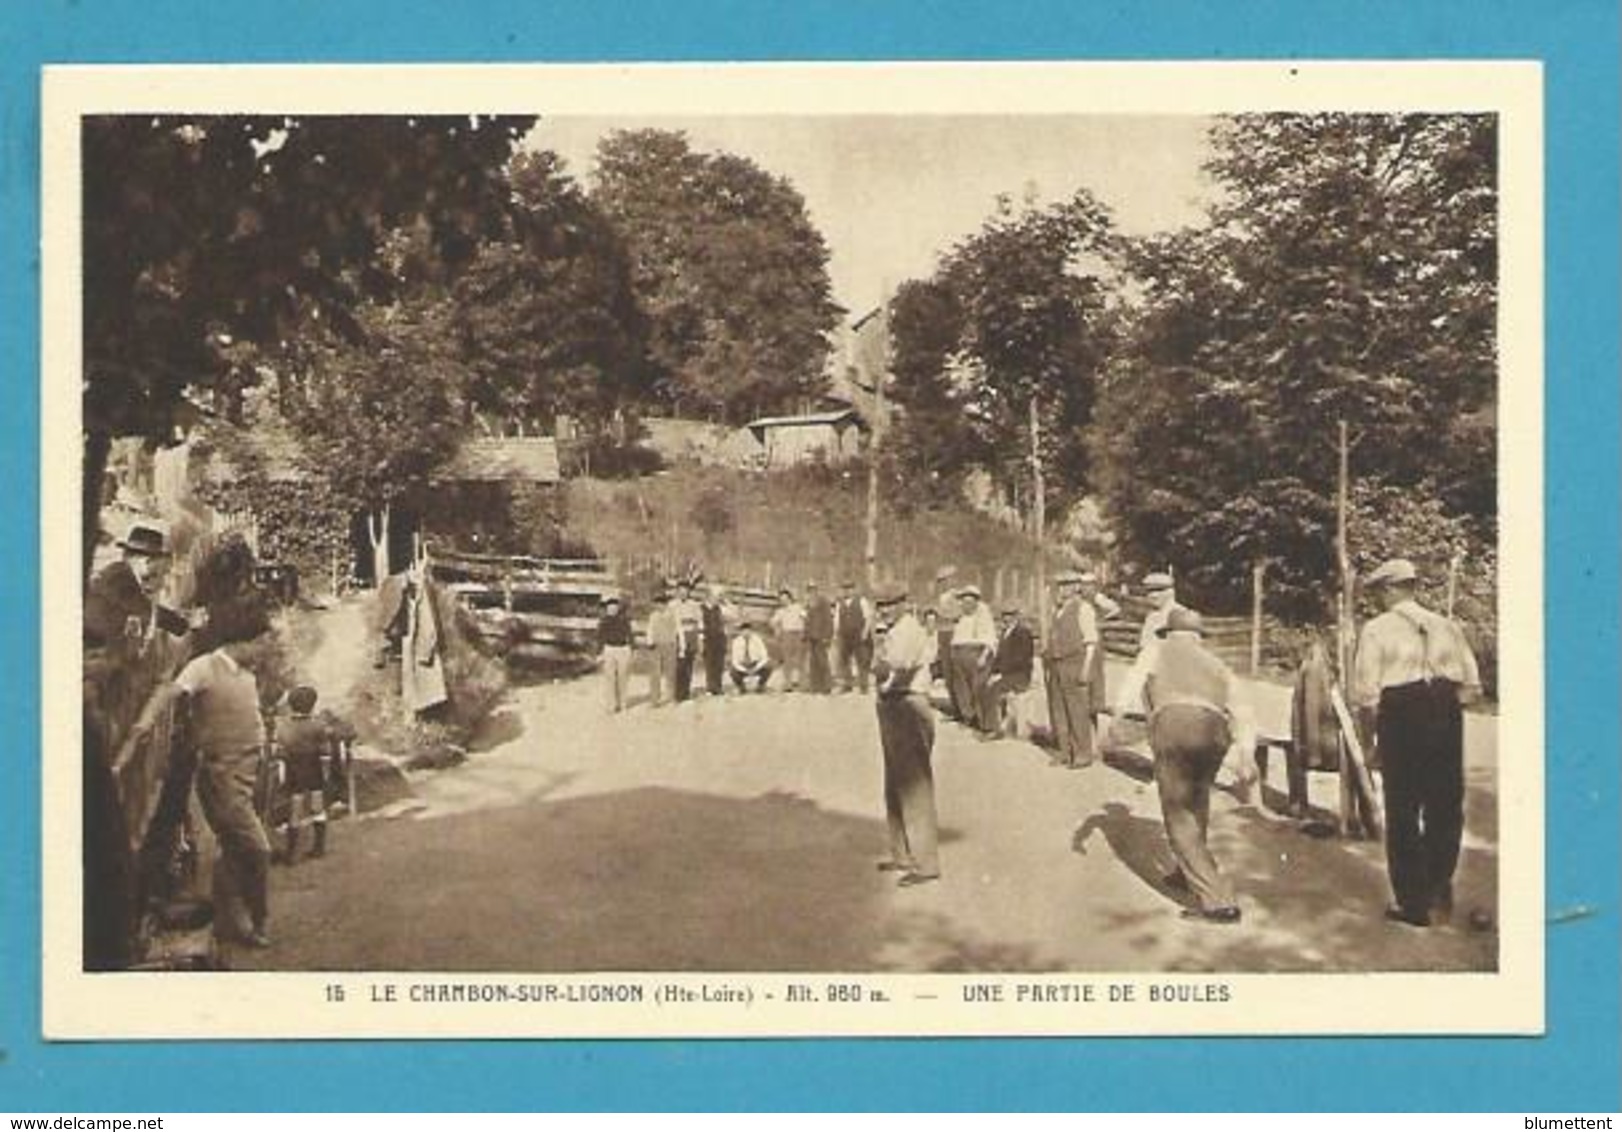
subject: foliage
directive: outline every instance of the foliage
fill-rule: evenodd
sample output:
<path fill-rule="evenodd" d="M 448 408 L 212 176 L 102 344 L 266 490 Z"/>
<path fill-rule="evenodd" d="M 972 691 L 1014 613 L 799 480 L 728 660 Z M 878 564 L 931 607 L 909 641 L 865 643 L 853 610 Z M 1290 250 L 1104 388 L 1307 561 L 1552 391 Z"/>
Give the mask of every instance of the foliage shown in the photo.
<path fill-rule="evenodd" d="M 838 318 L 827 271 L 828 250 L 794 185 L 737 155 L 695 153 L 683 133 L 647 129 L 612 133 L 600 143 L 592 200 L 611 220 L 629 252 L 634 293 L 648 321 L 648 351 L 658 374 L 661 399 L 673 408 L 739 423 L 771 411 L 790 411 L 822 389 L 828 334 Z"/>
<path fill-rule="evenodd" d="M 242 387 L 257 380 L 256 355 L 277 352 L 298 325 L 317 315 L 340 334 L 352 327 L 351 311 L 363 296 L 388 299 L 397 277 L 375 270 L 379 240 L 385 232 L 416 227 L 439 265 L 451 269 L 468 259 L 477 238 L 506 212 L 500 172 L 514 145 L 533 123 L 533 117 L 346 117 L 108 115 L 88 117 L 82 127 L 86 563 L 95 541 L 95 502 L 110 436 L 135 433 L 166 440 L 185 388 L 210 391 L 216 404 L 233 413 Z"/>
<path fill-rule="evenodd" d="M 1127 339 L 1108 370 L 1091 447 L 1103 495 L 1130 554 L 1141 561 L 1175 562 L 1192 596 L 1219 610 L 1239 604 L 1253 560 L 1272 560 L 1270 592 L 1286 615 L 1321 615 L 1333 592 L 1337 420 L 1347 420 L 1354 437 L 1351 476 L 1435 499 L 1490 540 L 1494 521 L 1492 413 L 1496 349 L 1494 126 L 1490 117 L 1326 114 L 1226 118 L 1213 131 L 1216 155 L 1208 168 L 1224 190 L 1206 228 L 1136 242 L 1128 262 L 1142 289 Z"/>
<path fill-rule="evenodd" d="M 728 503 L 725 491 L 717 486 L 706 490 L 695 500 L 690 515 L 692 522 L 712 540 L 732 530 L 736 524 L 736 519 Z"/>
<path fill-rule="evenodd" d="M 622 400 L 646 396 L 645 329 L 631 289 L 629 265 L 622 245 L 610 222 L 562 169 L 557 155 L 545 151 L 524 153 L 514 159 L 509 170 L 514 206 L 502 236 L 484 243 L 456 284 L 457 324 L 473 375 L 469 398 L 477 410 L 533 432 L 546 431 L 561 413 L 596 424 L 607 419 Z"/>
<path fill-rule="evenodd" d="M 950 495 L 969 469 L 984 468 L 1006 492 L 1030 485 L 1030 420 L 1033 403 L 1040 423 L 1040 455 L 1050 508 L 1062 509 L 1089 486 L 1089 472 L 1083 432 L 1091 420 L 1098 377 L 1111 348 L 1114 320 L 1107 301 L 1114 285 L 1112 221 L 1106 209 L 1083 189 L 1067 201 L 1043 208 L 1016 209 L 1005 199 L 978 232 L 955 247 L 932 278 L 900 288 L 891 309 L 896 399 L 904 411 L 889 444 L 900 467 L 933 484 L 938 497 Z"/>

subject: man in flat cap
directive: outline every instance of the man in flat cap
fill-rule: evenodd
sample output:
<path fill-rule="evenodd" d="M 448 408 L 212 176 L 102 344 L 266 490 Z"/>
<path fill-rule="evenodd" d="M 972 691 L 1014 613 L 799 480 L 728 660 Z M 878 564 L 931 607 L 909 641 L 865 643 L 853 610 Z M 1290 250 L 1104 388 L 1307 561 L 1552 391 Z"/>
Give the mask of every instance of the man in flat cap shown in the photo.
<path fill-rule="evenodd" d="M 859 593 L 853 581 L 845 580 L 841 587 L 841 595 L 836 607 L 837 671 L 842 691 L 859 691 L 865 695 L 868 690 L 874 643 L 875 610 L 867 597 Z"/>
<path fill-rule="evenodd" d="M 654 664 L 650 676 L 650 699 L 653 707 L 663 706 L 667 693 L 674 696 L 684 641 L 680 620 L 672 607 L 669 592 L 661 589 L 655 596 L 653 609 L 648 619 L 647 630 L 649 644 L 654 655 Z"/>
<path fill-rule="evenodd" d="M 819 591 L 815 582 L 808 582 L 804 634 L 807 652 L 808 688 L 812 694 L 831 694 L 833 686 L 831 651 L 836 629 L 834 609 L 828 598 Z"/>
<path fill-rule="evenodd" d="M 1452 915 L 1452 885 L 1463 829 L 1463 705 L 1481 692 L 1477 661 L 1459 625 L 1423 606 L 1416 599 L 1418 573 L 1411 560 L 1397 558 L 1382 564 L 1366 580 L 1385 610 L 1362 627 L 1353 668 L 1353 699 L 1366 730 L 1373 734 L 1384 774 L 1388 871 L 1395 902 L 1386 912 L 1389 919 L 1417 926 L 1446 923 Z"/>
<path fill-rule="evenodd" d="M 963 707 L 956 701 L 950 663 L 952 635 L 961 610 L 957 592 L 952 583 L 956 573 L 954 566 L 946 565 L 938 570 L 935 577 L 936 595 L 930 612 L 933 616 L 936 646 L 935 671 L 946 687 L 950 701 L 950 713 L 953 718 L 963 718 Z"/>
<path fill-rule="evenodd" d="M 893 588 L 880 593 L 875 606 L 883 632 L 879 634 L 875 658 L 876 706 L 884 764 L 884 791 L 890 855 L 877 865 L 881 872 L 901 872 L 899 886 L 909 888 L 939 879 L 938 831 L 931 762 L 935 733 L 933 712 L 929 700 L 929 669 L 935 645 L 906 605 L 906 592 Z"/>
<path fill-rule="evenodd" d="M 990 666 L 990 674 L 980 712 L 982 721 L 987 731 L 994 734 L 1001 734 L 1003 730 L 1006 704 L 1011 696 L 1027 691 L 1031 685 L 1034 663 L 1034 636 L 1023 620 L 1020 608 L 1014 604 L 1006 604 L 1003 609 L 996 650 Z"/>
<path fill-rule="evenodd" d="M 957 590 L 960 610 L 952 632 L 950 656 L 947 667 L 953 702 L 958 706 L 960 718 L 971 727 L 984 732 L 988 723 L 980 716 L 990 664 L 997 642 L 997 632 L 990 608 L 984 603 L 979 587 L 971 584 Z"/>
<path fill-rule="evenodd" d="M 1101 642 L 1095 606 L 1083 597 L 1083 577 L 1078 571 L 1066 570 L 1054 579 L 1059 604 L 1045 638 L 1044 671 L 1052 730 L 1057 748 L 1055 764 L 1078 770 L 1093 763 L 1096 759 L 1089 680 Z"/>
<path fill-rule="evenodd" d="M 1160 641 L 1159 630 L 1164 627 L 1173 609 L 1179 608 L 1173 578 L 1169 573 L 1156 571 L 1145 576 L 1142 585 L 1150 606 L 1140 630 L 1138 652 L 1123 681 L 1116 700 L 1115 722 L 1123 720 L 1128 713 L 1137 711 L 1141 704 L 1144 680 L 1153 660 Z"/>
<path fill-rule="evenodd" d="M 139 520 L 131 524 L 124 537 L 116 542 L 122 553 L 121 558 L 101 570 L 92 581 L 85 595 L 83 635 L 86 648 L 106 648 L 123 641 L 143 650 L 159 630 L 175 637 L 184 636 L 192 627 L 187 618 L 158 602 L 172 562 L 163 528 L 152 521 Z"/>
<path fill-rule="evenodd" d="M 1155 779 L 1170 849 L 1178 867 L 1168 882 L 1189 892 L 1193 904 L 1182 913 L 1186 917 L 1230 924 L 1241 918 L 1231 881 L 1223 875 L 1207 843 L 1211 791 L 1222 764 L 1231 748 L 1246 753 L 1254 748 L 1254 728 L 1236 676 L 1204 643 L 1200 615 L 1181 608 L 1173 610 L 1157 633 L 1161 640 L 1145 678 L 1143 701 L 1154 759 Z"/>
<path fill-rule="evenodd" d="M 806 610 L 795 598 L 793 591 L 784 586 L 779 593 L 779 603 L 770 620 L 778 663 L 783 675 L 783 690 L 798 691 L 804 668 Z"/>

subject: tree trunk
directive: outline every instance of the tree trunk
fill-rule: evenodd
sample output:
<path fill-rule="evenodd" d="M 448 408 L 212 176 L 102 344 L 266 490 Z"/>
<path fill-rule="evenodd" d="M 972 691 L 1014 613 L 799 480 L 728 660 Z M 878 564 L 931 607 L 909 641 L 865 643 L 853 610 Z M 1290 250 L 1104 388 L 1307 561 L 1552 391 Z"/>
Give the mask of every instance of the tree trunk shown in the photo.
<path fill-rule="evenodd" d="M 379 586 L 391 573 L 389 547 L 391 504 L 385 503 L 368 516 L 368 533 L 371 544 L 374 585 Z"/>
<path fill-rule="evenodd" d="M 1029 414 L 1031 441 L 1031 457 L 1033 488 L 1032 510 L 1033 518 L 1033 535 L 1037 545 L 1035 572 L 1037 615 L 1037 624 L 1045 626 L 1047 622 L 1047 605 L 1045 551 L 1045 491 L 1040 453 L 1040 431 L 1038 398 L 1033 394 L 1029 403 Z"/>

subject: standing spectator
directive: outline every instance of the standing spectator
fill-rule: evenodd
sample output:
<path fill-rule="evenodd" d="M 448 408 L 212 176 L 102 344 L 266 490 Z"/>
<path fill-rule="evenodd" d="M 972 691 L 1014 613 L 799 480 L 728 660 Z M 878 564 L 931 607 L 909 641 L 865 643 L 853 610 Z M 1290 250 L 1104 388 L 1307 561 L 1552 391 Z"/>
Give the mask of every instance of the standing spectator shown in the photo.
<path fill-rule="evenodd" d="M 889 857 L 877 864 L 881 872 L 902 872 L 899 887 L 911 887 L 937 880 L 941 873 L 938 850 L 938 826 L 931 765 L 935 730 L 933 713 L 928 697 L 930 680 L 928 670 L 935 647 L 915 617 L 904 608 L 906 593 L 892 589 L 879 595 L 877 613 L 883 628 L 875 658 L 876 708 L 883 756 L 885 809 L 889 835 Z"/>
<path fill-rule="evenodd" d="M 952 635 L 961 611 L 957 590 L 950 585 L 955 575 L 955 568 L 947 564 L 938 570 L 935 578 L 937 590 L 934 607 L 928 612 L 933 621 L 936 645 L 935 674 L 945 683 L 949 699 L 949 715 L 955 719 L 965 718 L 966 709 L 957 699 L 957 691 L 951 668 L 951 651 Z"/>
<path fill-rule="evenodd" d="M 1166 623 L 1173 609 L 1178 607 L 1173 577 L 1167 572 L 1152 572 L 1143 579 L 1145 594 L 1151 606 L 1141 627 L 1137 654 L 1124 679 L 1118 695 L 1114 714 L 1116 723 L 1123 721 L 1129 713 L 1139 711 L 1141 706 L 1143 683 L 1159 644 L 1158 632 Z"/>
<path fill-rule="evenodd" d="M 1230 924 L 1242 918 L 1231 883 L 1222 873 L 1207 843 L 1211 790 L 1230 747 L 1246 753 L 1255 746 L 1249 712 L 1243 708 L 1238 681 L 1228 667 L 1204 646 L 1201 618 L 1190 610 L 1173 610 L 1158 632 L 1163 639 L 1145 679 L 1144 697 L 1155 775 L 1168 841 L 1178 869 L 1167 878 L 1169 886 L 1189 891 L 1194 905 L 1183 912 L 1183 917 Z"/>
<path fill-rule="evenodd" d="M 633 630 L 629 614 L 619 596 L 607 595 L 602 600 L 603 613 L 599 619 L 598 630 L 607 703 L 612 713 L 619 713 L 625 709 L 633 638 Z"/>
<path fill-rule="evenodd" d="M 730 652 L 730 663 L 731 677 L 740 695 L 747 691 L 747 680 L 756 680 L 756 692 L 765 692 L 772 671 L 769 650 L 755 622 L 747 622 L 731 643 Z"/>
<path fill-rule="evenodd" d="M 1076 770 L 1091 765 L 1096 759 L 1091 717 L 1091 698 L 1088 687 L 1094 652 L 1100 644 L 1095 607 L 1083 599 L 1081 574 L 1066 570 L 1055 579 L 1059 602 L 1045 641 L 1044 667 L 1051 724 L 1058 753 L 1055 763 Z"/>
<path fill-rule="evenodd" d="M 815 581 L 807 584 L 808 596 L 806 610 L 805 636 L 809 665 L 809 690 L 816 694 L 830 694 L 832 690 L 832 675 L 830 659 L 830 647 L 835 635 L 835 624 L 833 608 L 827 598 L 819 593 Z"/>
<path fill-rule="evenodd" d="M 672 606 L 680 628 L 682 642 L 681 651 L 678 656 L 675 680 L 675 698 L 678 703 L 691 699 L 693 670 L 700 653 L 702 629 L 702 613 L 699 603 L 693 599 L 693 582 L 684 580 L 678 586 L 678 597 Z"/>
<path fill-rule="evenodd" d="M 721 696 L 724 692 L 724 680 L 728 656 L 728 622 L 736 613 L 725 600 L 723 587 L 716 583 L 708 588 L 705 599 L 700 608 L 702 648 L 708 695 Z"/>
<path fill-rule="evenodd" d="M 679 620 L 666 591 L 660 591 L 655 598 L 654 608 L 648 622 L 649 643 L 654 654 L 654 667 L 650 683 L 652 704 L 656 707 L 662 706 L 665 701 L 667 689 L 673 696 L 677 683 L 684 641 Z"/>
<path fill-rule="evenodd" d="M 778 609 L 772 614 L 771 625 L 778 652 L 778 658 L 783 674 L 785 690 L 796 691 L 804 673 L 806 609 L 797 602 L 791 589 L 784 587 L 780 592 Z"/>
<path fill-rule="evenodd" d="M 257 948 L 268 947 L 268 872 L 271 853 L 269 839 L 254 805 L 261 764 L 268 752 L 258 682 L 243 662 L 255 641 L 270 629 L 268 609 L 251 587 L 251 554 L 240 540 L 230 540 L 212 553 L 199 569 L 200 587 L 208 613 L 208 624 L 198 635 L 196 655 L 177 675 L 177 711 L 183 750 L 195 759 L 197 795 L 205 817 L 218 840 L 221 856 L 216 866 L 215 930 L 220 939 Z"/>
<path fill-rule="evenodd" d="M 167 579 L 171 560 L 163 528 L 151 522 L 136 521 L 117 544 L 123 556 L 97 573 L 86 592 L 83 619 L 83 637 L 86 648 L 106 647 L 125 641 L 143 652 L 158 630 L 175 637 L 184 636 L 192 626 L 185 617 L 157 601 Z"/>
<path fill-rule="evenodd" d="M 1109 710 L 1106 681 L 1105 652 L 1100 628 L 1098 646 L 1092 650 L 1088 674 L 1089 719 L 1094 735 L 1099 734 L 1099 719 L 1101 714 Z M 1083 569 L 1080 573 L 1080 598 L 1093 607 L 1095 625 L 1118 615 L 1121 607 L 1099 589 L 1097 576 L 1091 569 Z"/>
<path fill-rule="evenodd" d="M 948 666 L 953 701 L 958 705 L 962 720 L 978 730 L 984 730 L 987 724 L 979 717 L 990 661 L 996 646 L 997 634 L 990 608 L 982 602 L 979 587 L 970 585 L 959 589 L 960 614 L 951 635 L 951 651 Z"/>
<path fill-rule="evenodd" d="M 283 783 L 288 796 L 289 808 L 282 859 L 288 865 L 295 863 L 301 828 L 308 825 L 313 828 L 312 858 L 325 855 L 328 827 L 326 796 L 328 785 L 341 765 L 341 746 L 346 737 L 332 719 L 315 716 L 314 712 L 319 696 L 315 687 L 300 684 L 289 692 L 287 698 L 289 717 L 278 724 L 276 740 Z"/>
<path fill-rule="evenodd" d="M 842 594 L 836 609 L 836 627 L 838 646 L 838 675 L 842 690 L 847 692 L 859 689 L 862 694 L 867 692 L 873 653 L 872 633 L 875 622 L 874 610 L 866 597 L 858 593 L 853 582 L 845 581 L 842 586 Z"/>
<path fill-rule="evenodd" d="M 1463 829 L 1463 704 L 1478 697 L 1481 686 L 1476 658 L 1457 623 L 1422 606 L 1416 599 L 1417 571 L 1412 561 L 1398 558 L 1384 563 L 1369 576 L 1368 585 L 1375 590 L 1385 610 L 1362 627 L 1354 665 L 1353 696 L 1366 731 L 1372 733 L 1384 773 L 1388 872 L 1395 902 L 1385 913 L 1393 920 L 1421 927 L 1449 922 L 1453 908 L 1452 880 L 1457 865 Z"/>
<path fill-rule="evenodd" d="M 1025 692 L 1030 688 L 1034 665 L 1034 638 L 1030 628 L 1023 623 L 1019 606 L 1010 604 L 1002 609 L 1002 621 L 979 716 L 986 731 L 995 734 L 1002 734 L 1006 704 L 1011 696 Z"/>

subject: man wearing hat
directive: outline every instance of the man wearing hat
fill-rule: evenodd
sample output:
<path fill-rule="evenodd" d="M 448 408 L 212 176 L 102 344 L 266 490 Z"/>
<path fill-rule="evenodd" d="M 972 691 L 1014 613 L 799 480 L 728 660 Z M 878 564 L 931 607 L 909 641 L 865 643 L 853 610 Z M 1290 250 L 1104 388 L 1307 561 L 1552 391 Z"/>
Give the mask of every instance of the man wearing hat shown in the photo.
<path fill-rule="evenodd" d="M 796 691 L 803 677 L 805 645 L 804 638 L 806 615 L 805 608 L 797 602 L 791 588 L 783 587 L 779 595 L 779 607 L 773 612 L 770 623 L 777 652 L 777 660 L 783 674 L 783 689 L 789 691 Z"/>
<path fill-rule="evenodd" d="M 1137 711 L 1141 705 L 1144 681 L 1160 641 L 1159 630 L 1164 627 L 1173 609 L 1181 607 L 1177 603 L 1174 581 L 1170 573 L 1155 571 L 1145 576 L 1142 583 L 1150 608 L 1141 627 L 1138 652 L 1122 683 L 1116 702 L 1115 723 L 1122 721 L 1128 713 Z"/>
<path fill-rule="evenodd" d="M 1183 912 L 1184 917 L 1231 924 L 1242 918 L 1231 883 L 1221 872 L 1207 842 L 1211 792 L 1219 770 L 1230 749 L 1253 750 L 1254 736 L 1250 714 L 1244 705 L 1238 680 L 1227 666 L 1203 644 L 1203 624 L 1197 613 L 1180 608 L 1172 610 L 1157 633 L 1161 640 L 1145 679 L 1143 701 L 1155 764 L 1154 773 L 1168 840 L 1177 868 L 1167 882 L 1188 892 L 1193 904 Z"/>
<path fill-rule="evenodd" d="M 755 622 L 746 622 L 732 641 L 730 648 L 730 670 L 732 681 L 740 694 L 747 692 L 747 682 L 753 679 L 756 683 L 755 692 L 765 692 L 772 673 L 772 665 L 766 643 Z"/>
<path fill-rule="evenodd" d="M 1002 622 L 980 713 L 981 720 L 988 733 L 999 734 L 1003 731 L 1004 709 L 1010 696 L 1027 691 L 1030 687 L 1034 664 L 1034 636 L 1022 620 L 1020 608 L 1015 604 L 1006 604 L 1002 611 Z"/>
<path fill-rule="evenodd" d="M 836 608 L 837 668 L 841 690 L 867 692 L 873 653 L 874 610 L 866 597 L 858 593 L 854 582 L 847 580 L 842 583 L 841 595 Z"/>
<path fill-rule="evenodd" d="M 1044 670 L 1051 725 L 1057 748 L 1055 763 L 1076 770 L 1090 765 L 1096 760 L 1089 681 L 1101 643 L 1095 605 L 1083 598 L 1084 578 L 1078 571 L 1066 570 L 1054 578 L 1059 600 L 1045 641 Z"/>
<path fill-rule="evenodd" d="M 700 603 L 693 598 L 694 584 L 692 580 L 686 579 L 679 583 L 677 597 L 670 605 L 680 627 L 681 648 L 677 658 L 674 684 L 676 702 L 683 702 L 691 699 L 693 671 L 700 655 L 703 617 Z"/>
<path fill-rule="evenodd" d="M 168 575 L 171 558 L 162 528 L 151 521 L 137 521 L 131 524 L 124 537 L 116 542 L 123 555 L 97 574 L 86 591 L 83 628 L 84 645 L 88 648 L 109 647 L 121 641 L 139 642 L 142 649 L 159 630 L 179 638 L 192 628 L 187 618 L 157 602 Z"/>
<path fill-rule="evenodd" d="M 960 613 L 953 628 L 948 670 L 953 701 L 958 707 L 961 719 L 978 730 L 986 730 L 990 724 L 980 716 L 990 662 L 996 648 L 997 632 L 990 608 L 983 602 L 980 589 L 972 584 L 958 589 Z"/>
<path fill-rule="evenodd" d="M 611 712 L 618 713 L 625 709 L 633 636 L 631 620 L 622 600 L 618 595 L 608 594 L 601 599 L 602 612 L 598 624 L 598 637 L 601 648 L 601 660 L 605 681 L 606 701 Z"/>
<path fill-rule="evenodd" d="M 668 592 L 661 590 L 655 597 L 653 610 L 649 617 L 647 630 L 650 646 L 654 654 L 654 666 L 650 679 L 651 701 L 654 707 L 663 706 L 667 689 L 674 694 L 684 640 L 680 622 L 671 604 Z"/>
<path fill-rule="evenodd" d="M 724 675 L 727 667 L 728 651 L 728 623 L 736 617 L 736 610 L 725 598 L 724 587 L 713 583 L 707 590 L 705 601 L 700 605 L 702 646 L 704 660 L 707 692 L 712 696 L 721 696 L 724 692 Z"/>
<path fill-rule="evenodd" d="M 1368 577 L 1368 586 L 1377 594 L 1384 611 L 1362 627 L 1353 668 L 1352 695 L 1366 729 L 1372 732 L 1383 768 L 1388 870 L 1395 903 L 1387 912 L 1388 918 L 1420 927 L 1446 922 L 1452 913 L 1452 879 L 1457 863 L 1463 829 L 1463 705 L 1480 693 L 1477 661 L 1459 625 L 1416 601 L 1417 571 L 1412 561 L 1398 558 L 1384 563 Z"/>
<path fill-rule="evenodd" d="M 819 592 L 815 582 L 808 582 L 804 636 L 808 655 L 808 675 L 809 691 L 815 694 L 830 694 L 832 690 L 832 670 L 830 652 L 836 629 L 834 610 L 828 598 Z"/>
<path fill-rule="evenodd" d="M 936 652 L 935 673 L 945 684 L 950 698 L 950 713 L 955 718 L 962 718 L 965 712 L 956 699 L 950 667 L 951 639 L 961 608 L 957 593 L 951 584 L 956 572 L 954 566 L 946 565 L 938 570 L 935 577 L 937 592 L 931 612 L 935 627 Z"/>
<path fill-rule="evenodd" d="M 1091 652 L 1088 674 L 1089 720 L 1095 735 L 1099 729 L 1099 716 L 1108 710 L 1105 655 L 1100 629 L 1098 645 Z M 1097 574 L 1090 569 L 1081 569 L 1078 596 L 1093 609 L 1095 625 L 1118 615 L 1120 606 L 1100 590 Z"/>
<path fill-rule="evenodd" d="M 929 669 L 935 646 L 920 623 L 906 607 L 906 592 L 893 588 L 877 595 L 877 616 L 883 631 L 878 637 L 875 660 L 876 708 L 883 756 L 885 809 L 889 836 L 889 857 L 877 864 L 881 872 L 900 872 L 899 887 L 914 887 L 939 879 L 938 831 L 931 762 L 935 732 L 933 712 L 929 700 Z"/>

